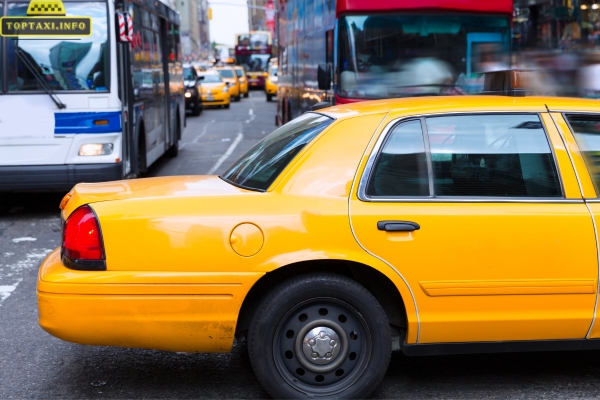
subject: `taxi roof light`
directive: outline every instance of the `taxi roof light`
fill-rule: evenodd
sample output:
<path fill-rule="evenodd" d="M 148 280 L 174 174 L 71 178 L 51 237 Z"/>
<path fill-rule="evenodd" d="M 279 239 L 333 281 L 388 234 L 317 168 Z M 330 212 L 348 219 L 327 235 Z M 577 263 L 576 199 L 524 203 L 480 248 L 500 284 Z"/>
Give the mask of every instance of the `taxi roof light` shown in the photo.
<path fill-rule="evenodd" d="M 87 269 L 85 268 L 77 268 L 78 261 L 104 261 L 105 257 L 99 224 L 95 214 L 89 205 L 84 205 L 75 210 L 66 221 L 63 233 L 63 238 L 61 252 L 64 257 L 68 258 L 69 264 L 75 264 L 75 269 Z M 74 267 L 71 265 L 66 265 L 69 267 Z M 84 267 L 86 265 L 78 265 Z"/>
<path fill-rule="evenodd" d="M 520 70 L 502 70 L 498 71 L 493 71 L 484 73 L 484 86 L 481 94 L 494 95 L 521 96 L 525 96 L 527 93 L 527 82 L 531 77 L 530 75 L 536 71 Z"/>

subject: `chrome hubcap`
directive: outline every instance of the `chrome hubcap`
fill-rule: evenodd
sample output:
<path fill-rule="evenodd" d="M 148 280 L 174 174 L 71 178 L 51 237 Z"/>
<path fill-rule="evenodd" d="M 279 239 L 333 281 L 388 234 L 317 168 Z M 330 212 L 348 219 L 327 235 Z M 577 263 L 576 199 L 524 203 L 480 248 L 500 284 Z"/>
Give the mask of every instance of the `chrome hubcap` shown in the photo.
<path fill-rule="evenodd" d="M 325 365 L 331 363 L 339 354 L 341 349 L 339 336 L 334 330 L 327 327 L 316 327 L 306 334 L 303 340 L 302 349 L 305 356 L 311 362 L 318 365 Z"/>

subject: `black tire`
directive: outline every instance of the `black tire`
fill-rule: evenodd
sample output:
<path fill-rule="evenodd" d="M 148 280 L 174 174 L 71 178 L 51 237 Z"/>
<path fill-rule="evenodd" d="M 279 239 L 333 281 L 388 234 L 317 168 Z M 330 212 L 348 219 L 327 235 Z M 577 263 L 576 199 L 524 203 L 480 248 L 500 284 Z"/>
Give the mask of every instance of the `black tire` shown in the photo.
<path fill-rule="evenodd" d="M 249 96 L 249 92 L 250 91 L 246 92 L 243 96 L 246 98 L 250 97 Z"/>
<path fill-rule="evenodd" d="M 177 116 L 176 130 L 176 140 L 174 144 L 165 152 L 165 156 L 170 158 L 174 158 L 177 157 L 179 150 L 179 139 L 181 135 L 180 129 L 179 116 Z"/>
<path fill-rule="evenodd" d="M 146 153 L 145 138 L 145 134 L 143 128 L 140 132 L 140 138 L 138 143 L 137 166 L 138 168 L 137 177 L 142 177 L 147 171 Z"/>
<path fill-rule="evenodd" d="M 267 94 L 266 96 L 267 102 L 271 102 L 273 98 L 273 95 Z"/>
<path fill-rule="evenodd" d="M 251 363 L 261 385 L 274 398 L 289 398 L 330 397 L 344 399 L 365 398 L 377 388 L 385 375 L 391 355 L 391 338 L 388 320 L 384 311 L 372 294 L 355 281 L 344 276 L 326 273 L 315 273 L 290 279 L 274 289 L 265 297 L 256 311 L 248 332 L 248 350 Z"/>
<path fill-rule="evenodd" d="M 224 108 L 229 109 L 230 108 L 230 104 L 226 104 L 225 106 L 224 104 Z"/>
<path fill-rule="evenodd" d="M 200 98 L 196 98 L 194 102 L 194 105 L 192 109 L 192 116 L 198 116 L 201 114 L 202 110 L 202 105 L 199 99 Z"/>
<path fill-rule="evenodd" d="M 235 97 L 235 99 L 237 102 L 241 101 L 241 94 L 237 94 L 239 95 Z"/>

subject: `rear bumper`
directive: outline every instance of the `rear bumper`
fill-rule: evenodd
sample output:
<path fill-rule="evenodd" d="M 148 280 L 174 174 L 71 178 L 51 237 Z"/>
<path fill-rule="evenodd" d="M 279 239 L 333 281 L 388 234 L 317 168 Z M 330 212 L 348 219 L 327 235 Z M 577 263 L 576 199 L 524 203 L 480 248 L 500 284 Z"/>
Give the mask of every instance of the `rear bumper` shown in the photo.
<path fill-rule="evenodd" d="M 121 162 L 117 163 L 95 164 L 44 165 L 12 166 L 0 166 L 0 191 L 41 190 L 70 190 L 75 184 L 83 182 L 97 182 L 119 180 L 123 178 L 123 167 Z"/>
<path fill-rule="evenodd" d="M 232 348 L 237 319 L 242 302 L 250 289 L 263 273 L 222 274 L 194 272 L 148 271 L 79 271 L 68 269 L 61 264 L 59 247 L 47 256 L 40 266 L 37 289 L 39 320 L 40 326 L 55 337 L 80 344 L 144 348 L 173 351 L 202 352 L 227 352 Z"/>

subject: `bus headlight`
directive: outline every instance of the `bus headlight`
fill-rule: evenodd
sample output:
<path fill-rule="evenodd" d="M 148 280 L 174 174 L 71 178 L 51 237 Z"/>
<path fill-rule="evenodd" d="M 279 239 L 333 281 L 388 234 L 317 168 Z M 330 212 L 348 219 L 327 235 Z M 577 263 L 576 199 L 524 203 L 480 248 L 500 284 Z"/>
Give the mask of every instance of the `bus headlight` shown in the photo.
<path fill-rule="evenodd" d="M 108 155 L 112 154 L 114 146 L 112 143 L 106 143 L 102 144 L 84 144 L 80 147 L 79 152 L 79 156 L 93 156 Z"/>

